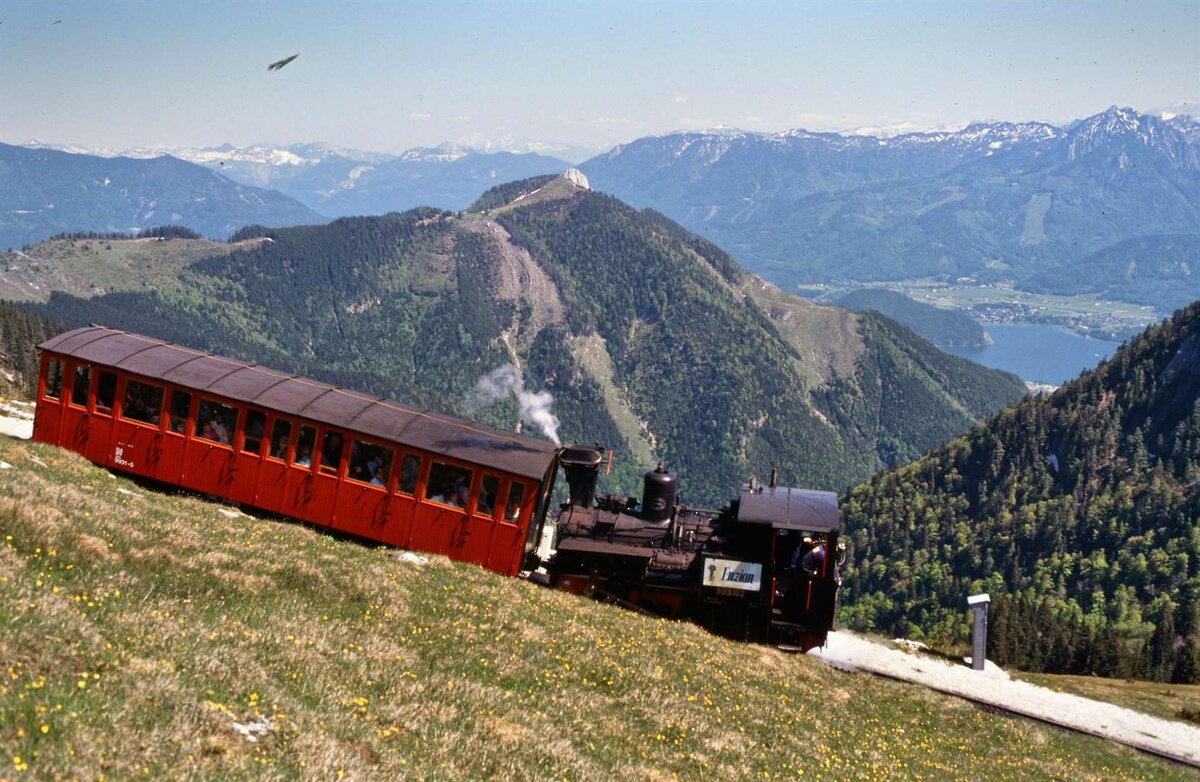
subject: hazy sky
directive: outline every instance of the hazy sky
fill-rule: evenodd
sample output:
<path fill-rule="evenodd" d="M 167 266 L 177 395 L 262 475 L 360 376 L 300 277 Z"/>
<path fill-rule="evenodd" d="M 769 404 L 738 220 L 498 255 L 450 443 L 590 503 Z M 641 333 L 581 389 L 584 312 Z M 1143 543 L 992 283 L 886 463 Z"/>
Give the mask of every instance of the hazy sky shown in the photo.
<path fill-rule="evenodd" d="M 1200 0 L 1073 3 L 954 0 L 943 2 L 668 2 L 659 0 L 510 2 L 177 2 L 0 0 L 0 141 L 22 143 L 29 139 L 110 147 L 316 141 L 390 152 L 443 142 L 522 137 L 600 148 L 645 135 L 723 125 L 769 131 L 800 127 L 817 130 L 910 124 L 921 129 L 980 119 L 1067 121 L 1119 104 L 1147 110 L 1200 99 Z M 266 64 L 299 51 L 301 57 L 279 72 L 267 72 Z"/>

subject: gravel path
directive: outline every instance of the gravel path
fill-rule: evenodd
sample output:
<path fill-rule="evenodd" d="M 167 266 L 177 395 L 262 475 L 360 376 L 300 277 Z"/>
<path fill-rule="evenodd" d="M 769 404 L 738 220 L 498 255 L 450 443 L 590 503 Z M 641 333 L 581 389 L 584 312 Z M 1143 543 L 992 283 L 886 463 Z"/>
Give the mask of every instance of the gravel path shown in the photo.
<path fill-rule="evenodd" d="M 1019 714 L 1094 735 L 1200 767 L 1200 729 L 1183 723 L 1161 719 L 1103 702 L 1055 691 L 1026 682 L 1010 679 L 1005 672 L 988 662 L 983 672 L 936 658 L 869 641 L 845 631 L 831 632 L 825 648 L 808 653 L 837 668 L 868 672 L 923 685 L 940 691 L 998 707 Z"/>
<path fill-rule="evenodd" d="M 0 407 L 0 434 L 22 439 L 31 439 L 33 426 L 33 405 L 19 402 L 1 402 Z"/>

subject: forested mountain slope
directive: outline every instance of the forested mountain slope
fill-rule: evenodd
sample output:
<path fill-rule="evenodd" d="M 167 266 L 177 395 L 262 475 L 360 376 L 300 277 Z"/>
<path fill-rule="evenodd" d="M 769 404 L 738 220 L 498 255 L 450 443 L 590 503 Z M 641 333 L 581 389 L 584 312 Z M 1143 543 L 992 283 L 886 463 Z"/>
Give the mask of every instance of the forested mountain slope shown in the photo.
<path fill-rule="evenodd" d="M 798 485 L 839 489 L 887 464 L 915 457 L 1024 393 L 1019 379 L 943 354 L 908 330 L 880 316 L 818 306 L 754 278 L 719 249 L 654 212 L 641 212 L 561 178 L 537 178 L 481 199 L 488 212 L 448 213 L 430 209 L 288 229 L 247 229 L 236 240 L 268 235 L 273 241 L 194 263 L 167 291 L 117 293 L 85 300 L 57 294 L 40 310 L 73 325 L 92 321 L 149 334 L 513 427 L 518 417 L 513 399 L 486 407 L 472 391 L 482 377 L 509 362 L 517 367 L 527 389 L 552 391 L 564 439 L 599 441 L 618 451 L 611 490 L 634 490 L 641 471 L 660 458 L 678 472 L 689 503 L 722 503 L 750 475 L 779 467 L 783 480 Z"/>
<path fill-rule="evenodd" d="M 1059 389 L 1053 396 L 1026 399 L 916 463 L 878 476 L 849 492 L 842 505 L 851 558 L 845 570 L 843 621 L 853 626 L 953 640 L 965 640 L 965 597 L 974 592 L 988 592 L 998 600 L 991 621 L 989 656 L 998 661 L 1042 669 L 1195 681 L 1200 631 L 1200 301 L 1125 345 L 1110 361 Z"/>

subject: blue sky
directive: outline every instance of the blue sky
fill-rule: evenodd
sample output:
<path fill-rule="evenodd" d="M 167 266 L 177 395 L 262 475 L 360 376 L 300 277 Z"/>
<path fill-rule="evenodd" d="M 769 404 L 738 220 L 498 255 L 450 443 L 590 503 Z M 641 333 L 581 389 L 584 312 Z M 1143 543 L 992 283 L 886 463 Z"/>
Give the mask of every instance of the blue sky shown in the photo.
<path fill-rule="evenodd" d="M 759 130 L 945 126 L 977 119 L 1069 121 L 1118 103 L 1149 111 L 1200 99 L 1200 2 L 993 2 L 958 0 L 947 2 L 668 2 L 660 0 L 512 2 L 136 2 L 124 0 L 77 2 L 0 0 L 0 140 L 19 144 L 34 136 L 51 142 L 113 147 L 316 141 L 390 152 L 443 142 L 530 138 L 599 149 L 640 136 L 720 125 Z M 266 64 L 298 51 L 302 56 L 279 72 L 268 73 Z"/>

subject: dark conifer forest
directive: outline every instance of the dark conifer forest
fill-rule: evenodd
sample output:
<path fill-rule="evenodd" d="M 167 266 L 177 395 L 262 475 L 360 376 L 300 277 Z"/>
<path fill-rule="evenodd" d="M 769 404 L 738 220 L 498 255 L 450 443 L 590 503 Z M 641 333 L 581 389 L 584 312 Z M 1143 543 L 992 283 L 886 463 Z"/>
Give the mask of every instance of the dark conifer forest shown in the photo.
<path fill-rule="evenodd" d="M 951 643 L 968 640 L 967 595 L 986 591 L 995 598 L 989 636 L 989 657 L 999 664 L 1035 670 L 1196 682 L 1200 619 L 1200 301 L 1126 344 L 1111 360 L 1046 397 L 1031 398 L 996 415 L 967 434 L 906 467 L 881 474 L 845 495 L 842 506 L 851 555 L 846 567 L 841 621 L 849 626 Z"/>

